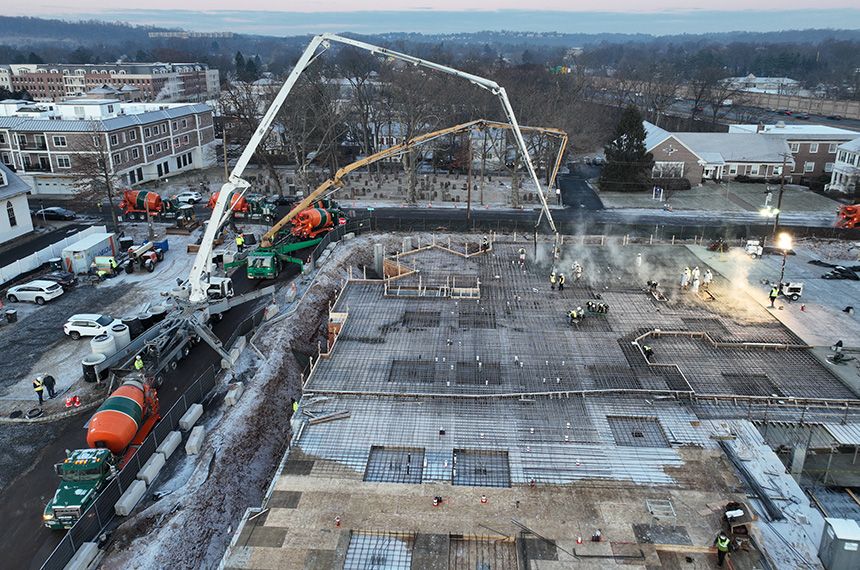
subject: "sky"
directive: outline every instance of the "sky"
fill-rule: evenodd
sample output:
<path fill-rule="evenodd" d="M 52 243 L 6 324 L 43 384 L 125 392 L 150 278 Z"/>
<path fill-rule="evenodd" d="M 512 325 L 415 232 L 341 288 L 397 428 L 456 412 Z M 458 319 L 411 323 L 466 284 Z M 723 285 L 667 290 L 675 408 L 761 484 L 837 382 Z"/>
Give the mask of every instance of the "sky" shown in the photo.
<path fill-rule="evenodd" d="M 628 0 L 607 0 L 596 13 L 593 3 L 586 6 L 589 10 L 577 9 L 570 0 L 533 0 L 524 11 L 522 0 L 456 0 L 402 0 L 398 4 L 387 0 L 366 0 L 359 4 L 350 0 L 319 0 L 307 3 L 296 2 L 277 4 L 268 0 L 244 0 L 239 11 L 236 0 L 185 0 L 181 10 L 174 10 L 175 0 L 125 0 L 119 10 L 115 0 L 35 0 L 8 6 L 2 11 L 8 16 L 25 16 L 80 20 L 94 19 L 160 26 L 205 32 L 226 31 L 243 34 L 283 36 L 332 32 L 378 33 L 391 31 L 433 33 L 449 33 L 494 30 L 581 33 L 644 33 L 656 35 L 737 31 L 770 31 L 818 28 L 860 29 L 860 13 L 855 0 L 820 0 L 813 4 L 806 0 L 724 0 L 705 9 L 691 8 L 689 0 L 655 0 L 645 3 Z"/>

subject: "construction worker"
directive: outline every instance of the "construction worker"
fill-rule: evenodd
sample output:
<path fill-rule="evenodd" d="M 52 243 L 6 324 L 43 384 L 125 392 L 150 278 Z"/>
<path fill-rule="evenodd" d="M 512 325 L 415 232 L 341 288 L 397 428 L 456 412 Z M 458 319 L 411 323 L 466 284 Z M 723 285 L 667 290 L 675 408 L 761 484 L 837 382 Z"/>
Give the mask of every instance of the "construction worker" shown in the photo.
<path fill-rule="evenodd" d="M 641 267 L 642 263 L 642 255 L 641 253 L 637 253 L 636 262 L 637 267 Z"/>
<path fill-rule="evenodd" d="M 291 398 L 292 408 L 294 415 L 298 408 L 298 402 L 293 398 Z"/>
<path fill-rule="evenodd" d="M 643 352 L 646 359 L 646 360 L 650 362 L 650 361 L 653 356 L 653 348 L 647 345 L 643 345 Z"/>
<path fill-rule="evenodd" d="M 718 560 L 717 566 L 722 567 L 729 550 L 730 540 L 724 531 L 720 531 L 719 535 L 715 538 L 714 544 L 717 548 Z"/>
<path fill-rule="evenodd" d="M 485 235 L 482 240 L 481 247 L 481 251 L 483 252 L 488 250 L 489 248 L 489 241 L 488 239 Z"/>
<path fill-rule="evenodd" d="M 562 272 L 559 276 L 559 291 L 562 292 L 564 288 L 565 281 L 565 277 L 563 273 Z"/>
<path fill-rule="evenodd" d="M 244 249 L 244 235 L 241 233 L 239 233 L 236 238 L 237 251 L 241 253 Z"/>
<path fill-rule="evenodd" d="M 682 273 L 681 284 L 681 289 L 683 290 L 687 288 L 689 284 L 690 280 L 690 275 L 691 273 L 689 267 L 685 267 Z"/>
<path fill-rule="evenodd" d="M 526 253 L 524 248 L 521 247 L 518 252 L 519 254 L 519 261 L 521 265 L 524 265 L 525 261 L 525 257 Z"/>
<path fill-rule="evenodd" d="M 556 282 L 557 280 L 555 271 L 553 271 L 550 276 L 551 288 L 553 290 L 555 290 Z"/>
<path fill-rule="evenodd" d="M 38 376 L 33 382 L 33 387 L 38 397 L 40 407 L 43 404 L 43 392 L 44 388 L 43 383 L 43 376 Z"/>
<path fill-rule="evenodd" d="M 713 275 L 710 269 L 708 269 L 704 275 L 703 286 L 704 289 L 707 290 L 712 281 L 713 277 Z"/>
<path fill-rule="evenodd" d="M 575 261 L 573 265 L 573 271 L 575 275 L 577 281 L 581 279 L 583 271 L 582 267 L 579 263 Z"/>
<path fill-rule="evenodd" d="M 691 274 L 691 283 L 696 280 L 701 278 L 700 277 L 700 271 L 698 266 L 695 266 Z"/>
<path fill-rule="evenodd" d="M 774 306 L 775 301 L 777 298 L 779 294 L 779 290 L 777 285 L 773 285 L 769 295 L 770 303 L 770 307 L 773 308 Z"/>
<path fill-rule="evenodd" d="M 97 262 L 93 261 L 90 266 L 89 271 L 89 275 L 93 276 L 97 275 L 98 271 L 98 267 Z"/>
<path fill-rule="evenodd" d="M 700 280 L 698 276 L 694 273 L 691 291 L 693 294 L 698 293 L 700 284 Z"/>
<path fill-rule="evenodd" d="M 143 373 L 144 371 L 144 363 L 141 356 L 137 355 L 135 358 L 134 365 L 135 371 Z"/>
<path fill-rule="evenodd" d="M 111 272 L 112 274 L 116 274 L 117 266 L 118 266 L 116 261 L 114 257 L 110 257 L 109 262 L 111 268 Z"/>

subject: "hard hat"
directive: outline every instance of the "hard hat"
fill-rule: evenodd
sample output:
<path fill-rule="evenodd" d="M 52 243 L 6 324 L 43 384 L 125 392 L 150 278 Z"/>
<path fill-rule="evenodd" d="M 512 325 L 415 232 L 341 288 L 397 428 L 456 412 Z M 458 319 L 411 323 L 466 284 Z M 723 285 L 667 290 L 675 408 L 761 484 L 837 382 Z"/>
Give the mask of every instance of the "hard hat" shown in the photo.
<path fill-rule="evenodd" d="M 38 377 L 37 375 L 37 380 L 41 381 L 45 378 L 44 377 L 43 375 L 39 375 Z"/>
<path fill-rule="evenodd" d="M 136 360 L 142 360 L 142 357 L 139 355 L 137 355 L 136 358 Z"/>

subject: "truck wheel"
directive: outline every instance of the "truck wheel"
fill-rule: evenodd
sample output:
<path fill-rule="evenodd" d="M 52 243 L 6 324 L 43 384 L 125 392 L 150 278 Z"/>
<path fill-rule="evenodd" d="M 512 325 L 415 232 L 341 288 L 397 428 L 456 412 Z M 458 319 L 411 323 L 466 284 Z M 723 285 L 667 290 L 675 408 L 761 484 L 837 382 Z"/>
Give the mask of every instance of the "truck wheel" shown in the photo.
<path fill-rule="evenodd" d="M 190 353 L 190 347 L 186 345 L 187 346 L 183 347 L 182 352 L 183 357 L 188 357 L 188 356 Z"/>
<path fill-rule="evenodd" d="M 153 382 L 153 386 L 157 389 L 163 388 L 162 387 L 164 383 L 164 378 L 163 374 L 159 373 L 154 378 Z"/>
<path fill-rule="evenodd" d="M 156 258 L 158 262 L 163 261 L 164 257 L 164 252 L 160 249 L 156 251 Z"/>
<path fill-rule="evenodd" d="M 758 257 L 756 253 L 751 253 L 750 256 L 752 259 L 756 259 Z"/>
<path fill-rule="evenodd" d="M 171 372 L 176 370 L 177 366 L 178 366 L 177 362 L 178 361 L 174 359 L 169 363 L 168 367 Z"/>
<path fill-rule="evenodd" d="M 797 301 L 800 297 L 799 295 L 795 293 L 790 296 L 790 299 L 793 301 Z"/>
<path fill-rule="evenodd" d="M 146 264 L 145 262 L 145 267 L 147 271 L 151 273 L 152 272 L 154 271 L 154 264 L 151 260 L 147 260 Z"/>
<path fill-rule="evenodd" d="M 133 274 L 134 272 L 134 266 L 133 262 L 128 262 L 125 267 L 125 270 L 127 274 Z"/>
<path fill-rule="evenodd" d="M 44 414 L 44 412 L 43 408 L 39 407 L 29 410 L 25 417 L 28 419 L 32 419 L 40 417 Z"/>

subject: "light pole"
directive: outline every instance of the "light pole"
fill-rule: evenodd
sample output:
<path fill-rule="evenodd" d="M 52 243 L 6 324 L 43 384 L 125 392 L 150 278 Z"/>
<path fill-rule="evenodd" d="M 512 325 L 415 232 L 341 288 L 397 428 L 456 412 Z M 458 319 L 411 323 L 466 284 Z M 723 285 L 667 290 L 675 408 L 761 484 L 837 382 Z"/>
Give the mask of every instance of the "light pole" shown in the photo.
<path fill-rule="evenodd" d="M 787 159 L 790 155 L 783 153 L 782 155 L 783 161 L 780 173 L 780 183 L 778 199 L 775 215 L 774 228 L 774 235 L 778 230 L 779 216 L 783 194 L 785 181 L 785 170 L 787 163 Z"/>
<path fill-rule="evenodd" d="M 792 240 L 791 236 L 785 233 L 781 233 L 778 237 L 777 247 L 782 250 L 782 262 L 780 275 L 778 283 L 781 288 L 785 270 L 786 258 L 788 250 L 790 250 L 792 246 Z"/>

